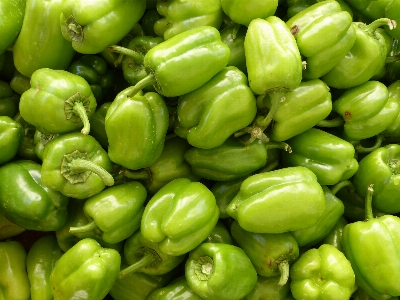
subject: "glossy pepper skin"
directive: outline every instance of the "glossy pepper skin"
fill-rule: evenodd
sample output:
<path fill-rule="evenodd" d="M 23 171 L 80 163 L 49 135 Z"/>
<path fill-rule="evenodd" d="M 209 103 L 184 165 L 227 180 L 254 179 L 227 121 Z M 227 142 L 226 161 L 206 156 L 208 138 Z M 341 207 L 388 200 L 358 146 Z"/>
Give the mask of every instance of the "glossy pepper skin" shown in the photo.
<path fill-rule="evenodd" d="M 0 243 L 0 260 L 2 263 L 0 269 L 0 293 L 1 299 L 14 300 L 30 300 L 30 284 L 26 268 L 26 263 L 27 251 L 19 241 L 5 241 Z"/>
<path fill-rule="evenodd" d="M 321 244 L 329 244 L 337 248 L 339 251 L 344 252 L 343 245 L 343 231 L 344 227 L 348 224 L 348 222 L 344 216 L 341 216 L 337 222 L 334 227 L 329 233 L 321 242 Z"/>
<path fill-rule="evenodd" d="M 4 81 L 0 80 L 0 116 L 7 116 L 11 118 L 15 116 L 18 111 L 19 99 L 19 95 L 14 92 L 9 83 L 8 83 Z"/>
<path fill-rule="evenodd" d="M 355 140 L 360 140 L 372 137 L 382 132 L 393 123 L 399 113 L 400 107 L 398 100 L 389 97 L 388 90 L 384 84 L 378 81 L 368 81 L 355 87 L 347 89 L 333 104 L 333 110 L 343 117 L 345 122 L 343 131 L 346 139 Z"/>
<path fill-rule="evenodd" d="M 387 52 L 387 48 L 384 37 L 376 29 L 380 26 L 387 25 L 393 28 L 393 21 L 384 18 L 378 19 L 368 25 L 360 22 L 353 22 L 352 26 L 354 26 L 356 34 L 356 38 L 352 47 L 344 57 L 327 73 L 320 78 L 330 87 L 341 89 L 345 89 L 357 86 L 366 82 L 372 78 L 384 65 Z"/>
<path fill-rule="evenodd" d="M 367 192 L 367 188 L 370 184 L 374 184 L 374 193 L 372 197 L 372 203 L 375 208 L 384 213 L 393 214 L 400 212 L 400 208 L 398 192 L 398 173 L 400 153 L 400 146 L 396 144 L 390 144 L 379 148 L 370 153 L 361 160 L 359 164 L 359 171 L 354 175 L 353 182 L 358 194 L 365 199 Z"/>
<path fill-rule="evenodd" d="M 230 57 L 230 50 L 228 46 L 222 42 L 219 31 L 215 28 L 211 26 L 200 26 L 181 33 L 157 45 L 148 51 L 144 58 L 143 64 L 149 71 L 149 75 L 135 85 L 136 89 L 132 91 L 132 95 L 147 86 L 152 85 L 159 94 L 168 97 L 180 96 L 190 92 L 198 88 L 207 82 L 227 65 Z"/>
<path fill-rule="evenodd" d="M 293 151 L 289 153 L 287 152 L 282 152 L 282 162 L 285 167 L 302 166 L 306 167 L 312 171 L 317 177 L 318 182 L 322 185 L 333 185 L 343 180 L 351 178 L 358 171 L 358 162 L 355 158 L 355 149 L 353 145 L 345 140 L 327 132 L 316 128 L 310 128 L 304 132 L 291 138 L 287 142 Z"/>
<path fill-rule="evenodd" d="M 22 143 L 24 135 L 24 131 L 22 125 L 16 121 L 7 116 L 0 116 L 0 144 L 2 151 L 0 158 L 0 166 L 6 163 L 15 157 L 17 153 L 19 148 Z"/>
<path fill-rule="evenodd" d="M 322 80 L 317 79 L 301 82 L 298 87 L 284 94 L 285 100 L 280 105 L 273 117 L 274 121 L 273 125 L 268 135 L 273 141 L 285 141 L 313 127 L 320 121 L 324 119 L 331 113 L 332 107 L 332 97 L 328 86 Z M 274 104 L 269 94 L 257 97 L 257 105 L 260 110 L 266 109 L 270 110 Z"/>
<path fill-rule="evenodd" d="M 83 134 L 88 134 L 90 131 L 90 124 L 88 119 L 96 109 L 97 102 L 87 81 L 80 76 L 71 73 L 63 70 L 55 70 L 47 68 L 41 68 L 33 73 L 31 79 L 31 88 L 21 95 L 19 107 L 22 117 L 28 122 L 44 133 L 55 134 L 71 132 L 81 129 Z"/>
<path fill-rule="evenodd" d="M 17 154 L 19 158 L 36 161 L 36 162 L 40 162 L 40 160 L 37 155 L 35 150 L 34 135 L 36 131 L 36 128 L 31 124 L 25 121 L 19 111 L 14 117 L 13 120 L 16 121 L 22 125 L 24 132 L 23 140 L 22 141 L 18 149 L 18 150 Z"/>
<path fill-rule="evenodd" d="M 355 31 L 352 25 L 352 17 L 347 11 L 343 11 L 339 3 L 336 1 L 329 0 L 315 3 L 292 17 L 286 23 L 296 40 L 300 53 L 305 57 L 306 65 L 303 75 L 309 79 L 315 79 L 320 77 L 325 74 L 339 62 L 344 57 L 354 44 L 355 40 Z"/>
<path fill-rule="evenodd" d="M 129 32 L 141 18 L 146 8 L 146 0 L 125 0 L 103 1 L 98 1 L 94 3 L 83 1 L 68 0 L 63 3 L 61 13 L 60 11 L 59 25 L 61 29 L 62 36 L 68 41 L 77 52 L 85 54 L 95 54 L 101 52 L 108 46 L 116 43 L 129 33 Z"/>
<path fill-rule="evenodd" d="M 84 199 L 96 194 L 104 189 L 106 185 L 110 186 L 114 184 L 114 180 L 109 173 L 112 167 L 112 163 L 107 153 L 93 137 L 88 135 L 86 136 L 78 132 L 65 134 L 47 143 L 43 154 L 42 173 L 42 177 L 43 183 L 51 189 L 58 191 L 69 197 L 80 199 Z"/>
<path fill-rule="evenodd" d="M 217 147 L 221 145 L 235 132 L 247 126 L 254 120 L 257 110 L 256 103 L 256 99 L 248 84 L 246 75 L 235 67 L 225 67 L 205 84 L 195 90 L 180 97 L 178 102 L 177 113 L 178 120 L 175 124 L 175 132 L 180 136 L 187 139 L 192 146 L 203 149 L 209 149 Z M 229 110 L 225 109 L 230 106 Z"/>
<path fill-rule="evenodd" d="M 240 248 L 242 248 L 250 259 L 258 274 L 265 277 L 281 276 L 281 278 L 278 284 L 281 286 L 285 285 L 289 279 L 289 267 L 299 256 L 299 247 L 296 241 L 290 233 L 286 232 L 278 234 L 258 233 L 254 233 L 247 231 L 240 227 L 239 223 L 235 220 L 231 225 L 231 232 L 232 236 Z"/>
<path fill-rule="evenodd" d="M 192 290 L 188 284 L 185 276 L 181 276 L 176 279 L 172 282 L 166 286 L 158 289 L 152 292 L 145 300 L 171 300 L 175 299 L 196 300 L 201 300 L 203 299 Z"/>
<path fill-rule="evenodd" d="M 55 300 L 80 298 L 83 293 L 88 300 L 103 299 L 110 290 L 117 277 L 120 268 L 121 260 L 121 256 L 116 250 L 112 249 L 102 248 L 95 240 L 87 238 L 80 241 L 70 249 L 62 255 L 53 269 L 50 276 L 50 281 L 53 291 Z"/>
<path fill-rule="evenodd" d="M 296 262 L 292 266 L 290 270 L 291 278 L 290 288 L 293 296 L 297 299 L 317 299 L 320 297 L 324 297 L 341 300 L 349 299 L 354 290 L 355 280 L 355 276 L 350 262 L 343 253 L 331 245 L 326 244 L 316 248 L 311 249 L 302 254 Z"/>
<path fill-rule="evenodd" d="M 216 204 L 215 197 L 207 187 L 201 183 L 197 182 L 192 182 L 184 177 L 171 181 L 162 188 L 150 199 L 145 208 L 141 222 L 141 232 L 144 237 L 152 242 L 159 243 L 159 247 L 162 252 L 171 255 L 181 255 L 190 251 L 199 245 L 210 233 L 217 223 L 219 215 L 219 210 Z"/>
<path fill-rule="evenodd" d="M 371 297 L 378 300 L 387 299 L 391 299 L 391 297 L 400 295 L 400 286 L 398 281 L 400 268 L 399 245 L 400 220 L 397 216 L 387 215 L 376 218 L 372 215 L 371 205 L 373 192 L 373 186 L 370 185 L 366 194 L 365 220 L 350 223 L 344 227 L 343 234 L 343 242 L 344 252 L 350 262 L 355 274 L 357 284 Z M 363 255 L 359 255 L 362 248 Z"/>
<path fill-rule="evenodd" d="M 216 0 L 204 0 L 198 1 L 191 0 L 187 1 L 179 0 L 170 0 L 166 1 L 158 1 L 156 7 L 158 13 L 163 17 L 154 24 L 154 30 L 157 35 L 162 37 L 167 40 L 178 34 L 191 29 L 202 26 L 211 26 L 217 29 L 221 26 L 223 19 L 223 12 L 220 1 Z"/>
<path fill-rule="evenodd" d="M 60 0 L 54 0 L 50 1 L 44 0 L 27 0 L 22 27 L 13 47 L 13 59 L 15 67 L 22 75 L 29 77 L 37 70 L 41 68 L 59 69 L 63 70 L 67 69 L 71 62 L 75 53 L 69 42 L 65 40 L 61 33 L 59 24 L 62 7 L 64 1 Z"/>
<path fill-rule="evenodd" d="M 2 16 L 2 20 L 0 24 L 0 30 L 2 33 L 2 38 L 0 42 L 0 54 L 4 53 L 9 47 L 13 45 L 21 29 L 25 13 L 26 0 L 20 0 L 16 1 L 10 0 L 5 0 L 0 2 L 0 11 L 3 12 Z M 7 12 L 7 14 L 3 13 Z"/>
<path fill-rule="evenodd" d="M 119 93 L 108 109 L 105 119 L 105 128 L 108 139 L 108 155 L 113 162 L 132 170 L 136 170 L 147 167 L 156 161 L 161 155 L 169 122 L 168 113 L 168 109 L 162 96 L 154 92 L 150 92 L 143 95 L 140 93 L 132 97 L 129 95 L 133 87 L 129 87 Z"/>
<path fill-rule="evenodd" d="M 242 249 L 233 245 L 217 243 L 204 243 L 199 246 L 189 253 L 189 257 L 186 261 L 185 270 L 185 276 L 188 284 L 194 292 L 202 298 L 215 300 L 220 299 L 240 299 L 247 295 L 254 287 L 257 281 L 257 273 L 250 260 Z"/>
<path fill-rule="evenodd" d="M 126 183 L 111 187 L 100 192 L 92 196 L 86 200 L 83 209 L 91 222 L 86 225 L 79 227 L 71 227 L 70 232 L 84 232 L 99 228 L 103 240 L 107 243 L 113 244 L 121 242 L 133 234 L 139 228 L 144 208 L 144 204 L 147 194 L 145 187 L 139 182 L 132 181 Z"/>
<path fill-rule="evenodd" d="M 53 300 L 53 291 L 50 282 L 50 275 L 55 265 L 63 253 L 63 252 L 57 242 L 55 234 L 49 234 L 37 239 L 33 244 L 29 250 L 26 261 L 28 277 L 31 285 L 31 300 Z"/>
<path fill-rule="evenodd" d="M 43 183 L 42 166 L 38 163 L 27 160 L 17 160 L 1 166 L 0 171 L 0 212 L 5 215 L 7 219 L 16 224 L 27 229 L 42 231 L 52 231 L 61 228 L 67 220 L 67 206 L 69 202 L 69 198 L 56 191 L 49 188 Z"/>
<path fill-rule="evenodd" d="M 325 199 L 322 187 L 317 181 L 316 175 L 311 171 L 304 167 L 299 166 L 297 167 L 289 167 L 268 172 L 257 174 L 250 176 L 243 181 L 239 192 L 227 207 L 227 211 L 230 216 L 237 220 L 240 226 L 247 231 L 257 233 L 279 233 L 307 228 L 316 224 L 323 213 L 325 208 Z"/>
<path fill-rule="evenodd" d="M 234 244 L 233 239 L 228 228 L 227 227 L 222 221 L 223 220 L 218 220 L 217 224 L 215 226 L 212 231 L 208 236 L 203 242 L 208 243 L 217 243 Z"/>

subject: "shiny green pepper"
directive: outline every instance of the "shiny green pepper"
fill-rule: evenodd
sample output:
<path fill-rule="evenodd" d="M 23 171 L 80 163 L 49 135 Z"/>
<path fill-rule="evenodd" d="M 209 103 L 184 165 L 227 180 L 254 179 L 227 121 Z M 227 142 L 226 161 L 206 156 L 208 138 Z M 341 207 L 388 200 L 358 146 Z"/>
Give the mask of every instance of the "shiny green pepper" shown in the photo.
<path fill-rule="evenodd" d="M 10 221 L 2 214 L 0 214 L 0 241 L 2 241 L 8 239 L 8 238 L 16 236 L 25 231 L 26 229 Z"/>
<path fill-rule="evenodd" d="M 24 136 L 24 130 L 21 124 L 7 116 L 0 116 L 0 144 L 2 151 L 0 158 L 0 166 L 7 162 L 13 159 L 17 154 L 19 148 L 22 143 Z"/>
<path fill-rule="evenodd" d="M 2 19 L 0 25 L 0 30 L 2 33 L 2 37 L 0 41 L 0 54 L 4 53 L 6 50 L 14 44 L 15 40 L 20 32 L 25 14 L 26 0 L 6 0 L 0 2 L 0 11 L 8 13 L 2 13 Z"/>
<path fill-rule="evenodd" d="M 146 300 L 172 300 L 176 299 L 195 300 L 201 300 L 203 299 L 192 290 L 188 284 L 185 276 L 181 276 L 176 279 L 172 282 L 166 286 L 158 289 L 154 291 L 150 294 Z"/>

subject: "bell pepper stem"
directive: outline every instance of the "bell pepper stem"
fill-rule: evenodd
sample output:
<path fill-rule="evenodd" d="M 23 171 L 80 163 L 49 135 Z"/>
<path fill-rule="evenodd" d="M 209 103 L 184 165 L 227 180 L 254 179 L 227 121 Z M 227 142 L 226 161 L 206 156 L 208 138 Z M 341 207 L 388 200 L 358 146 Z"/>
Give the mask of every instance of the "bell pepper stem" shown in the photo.
<path fill-rule="evenodd" d="M 93 221 L 89 223 L 82 226 L 76 227 L 70 227 L 69 232 L 72 233 L 82 233 L 89 232 L 98 228 L 94 220 Z"/>
<path fill-rule="evenodd" d="M 365 147 L 361 145 L 361 141 L 356 145 L 355 146 L 355 150 L 359 153 L 369 153 L 379 148 L 380 147 L 382 143 L 384 138 L 383 137 L 381 134 L 378 134 L 376 137 L 376 141 L 374 145 L 370 147 Z"/>
<path fill-rule="evenodd" d="M 337 117 L 329 120 L 323 120 L 319 121 L 316 125 L 318 127 L 323 127 L 330 128 L 342 126 L 345 123 L 343 118 L 340 116 Z"/>
<path fill-rule="evenodd" d="M 335 195 L 336 195 L 338 191 L 345 187 L 349 187 L 354 188 L 354 186 L 352 182 L 348 180 L 343 180 L 334 185 L 330 188 L 332 194 Z"/>
<path fill-rule="evenodd" d="M 289 276 L 289 264 L 287 260 L 280 262 L 278 265 L 279 270 L 281 274 L 280 280 L 279 280 L 278 284 L 279 286 L 283 286 L 287 283 Z"/>
<path fill-rule="evenodd" d="M 272 121 L 275 115 L 278 110 L 280 105 L 285 100 L 284 93 L 286 93 L 282 90 L 276 90 L 278 91 L 273 91 L 269 93 L 269 95 L 271 99 L 271 107 L 266 117 L 264 118 L 261 116 L 257 118 L 257 124 L 265 129 L 267 128 Z"/>
<path fill-rule="evenodd" d="M 77 102 L 74 103 L 73 108 L 74 113 L 78 115 L 81 120 L 83 124 L 83 129 L 82 127 L 81 133 L 85 135 L 88 135 L 90 131 L 90 124 L 88 116 L 85 108 L 82 103 L 77 101 Z"/>
<path fill-rule="evenodd" d="M 83 159 L 78 158 L 71 161 L 68 166 L 72 172 L 76 172 L 77 173 L 86 171 L 90 171 L 94 173 L 100 177 L 104 181 L 105 185 L 110 186 L 114 185 L 114 179 L 112 175 L 107 171 L 105 169 L 89 160 Z"/>
<path fill-rule="evenodd" d="M 388 18 L 380 18 L 375 20 L 369 24 L 365 26 L 364 30 L 368 32 L 373 35 L 377 28 L 378 28 L 382 26 L 388 26 L 390 30 L 391 30 L 395 29 L 397 25 L 396 21 Z"/>
<path fill-rule="evenodd" d="M 140 91 L 144 88 L 148 86 L 152 85 L 156 83 L 156 80 L 154 74 L 151 73 L 136 83 L 136 85 L 132 87 L 127 96 L 129 97 L 133 97 Z"/>
<path fill-rule="evenodd" d="M 265 145 L 266 149 L 276 149 L 276 148 L 284 150 L 290 153 L 292 152 L 290 145 L 285 142 L 279 142 L 273 141 L 275 142 L 269 142 L 266 144 Z"/>
<path fill-rule="evenodd" d="M 365 219 L 368 220 L 372 219 L 374 218 L 372 208 L 372 202 L 373 188 L 373 184 L 370 184 L 367 188 L 367 192 L 365 202 Z"/>
<path fill-rule="evenodd" d="M 142 53 L 135 51 L 131 49 L 116 45 L 113 45 L 108 47 L 108 49 L 113 52 L 114 52 L 127 56 L 131 57 L 134 59 L 135 63 L 140 64 L 143 62 L 144 56 Z"/>
<path fill-rule="evenodd" d="M 146 253 L 141 259 L 135 263 L 127 267 L 119 272 L 118 277 L 119 279 L 124 277 L 129 274 L 137 271 L 144 267 L 148 266 L 150 264 L 156 260 L 156 258 L 150 253 Z"/>
<path fill-rule="evenodd" d="M 145 169 L 137 170 L 138 171 L 133 171 L 125 169 L 121 171 L 120 170 L 120 174 L 123 174 L 125 177 L 136 180 L 145 179 L 149 179 L 151 176 L 150 172 L 146 167 Z"/>
<path fill-rule="evenodd" d="M 242 143 L 246 145 L 250 145 L 252 143 L 257 139 L 260 139 L 263 143 L 267 143 L 269 142 L 269 138 L 263 133 L 264 128 L 262 128 L 258 126 L 255 126 L 251 127 L 246 127 L 234 133 L 234 138 L 238 138 L 246 134 L 250 134 L 250 138 L 248 140 L 244 141 L 240 139 L 239 139 Z"/>

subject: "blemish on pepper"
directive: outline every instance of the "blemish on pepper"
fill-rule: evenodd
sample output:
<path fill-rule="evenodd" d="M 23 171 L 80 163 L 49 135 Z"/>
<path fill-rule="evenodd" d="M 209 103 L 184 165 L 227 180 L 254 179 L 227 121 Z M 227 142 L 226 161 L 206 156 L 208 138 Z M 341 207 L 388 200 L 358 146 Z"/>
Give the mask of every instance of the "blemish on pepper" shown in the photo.
<path fill-rule="evenodd" d="M 291 34 L 294 36 L 296 36 L 299 32 L 299 27 L 296 25 L 295 25 L 291 27 L 290 30 Z"/>

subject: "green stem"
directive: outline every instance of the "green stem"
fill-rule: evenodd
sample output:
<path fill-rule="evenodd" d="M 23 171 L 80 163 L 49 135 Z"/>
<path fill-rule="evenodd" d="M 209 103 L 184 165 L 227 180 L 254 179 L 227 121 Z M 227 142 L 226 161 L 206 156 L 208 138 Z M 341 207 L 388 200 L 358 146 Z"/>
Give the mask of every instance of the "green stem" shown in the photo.
<path fill-rule="evenodd" d="M 327 120 L 326 119 L 324 120 L 319 121 L 316 125 L 318 127 L 325 127 L 329 128 L 342 126 L 345 123 L 342 117 L 340 116 L 337 117 L 333 119 Z"/>
<path fill-rule="evenodd" d="M 109 46 L 108 49 L 113 52 L 120 53 L 120 54 L 132 57 L 134 59 L 135 63 L 140 64 L 142 63 L 144 59 L 144 55 L 142 53 L 135 51 L 131 49 L 116 45 L 112 45 L 114 46 Z"/>
<path fill-rule="evenodd" d="M 271 108 L 268 113 L 266 117 L 264 118 L 261 116 L 257 118 L 257 124 L 265 129 L 267 128 L 272 121 L 281 103 L 285 100 L 284 96 L 285 92 L 281 90 L 277 90 L 279 91 L 273 91 L 269 93 L 269 94 L 271 101 Z"/>
<path fill-rule="evenodd" d="M 374 34 L 377 28 L 381 27 L 382 26 L 388 26 L 390 30 L 394 30 L 392 29 L 396 28 L 397 24 L 395 20 L 392 20 L 388 18 L 380 18 L 373 21 L 373 22 L 367 25 L 363 29 L 371 34 Z"/>
<path fill-rule="evenodd" d="M 93 221 L 85 225 L 77 227 L 70 227 L 69 233 L 84 233 L 89 232 L 98 228 L 94 220 Z"/>
<path fill-rule="evenodd" d="M 232 33 L 232 39 L 235 40 L 237 36 L 237 34 L 239 30 L 242 25 L 240 24 L 235 23 L 233 26 Z"/>
<path fill-rule="evenodd" d="M 289 264 L 287 260 L 280 262 L 278 266 L 279 270 L 281 274 L 280 281 L 279 279 L 278 285 L 281 286 L 285 285 L 287 283 L 289 276 Z"/>
<path fill-rule="evenodd" d="M 136 85 L 132 87 L 132 88 L 127 96 L 129 97 L 133 97 L 140 91 L 144 88 L 148 86 L 152 85 L 156 83 L 156 80 L 154 74 L 151 73 L 136 83 Z"/>
<path fill-rule="evenodd" d="M 136 171 L 133 171 L 125 169 L 120 172 L 121 173 L 126 177 L 128 178 L 137 180 L 142 179 L 149 179 L 150 177 L 150 172 L 147 168 Z"/>
<path fill-rule="evenodd" d="M 290 153 L 292 152 L 290 145 L 285 142 L 279 142 L 275 141 L 273 142 L 269 142 L 264 146 L 268 149 L 276 149 L 276 148 L 284 150 Z"/>
<path fill-rule="evenodd" d="M 153 254 L 149 253 L 146 253 L 141 259 L 135 263 L 127 267 L 119 272 L 118 278 L 122 278 L 129 274 L 133 272 L 135 272 L 147 266 L 156 260 L 156 259 Z"/>
<path fill-rule="evenodd" d="M 73 112 L 77 115 L 78 115 L 81 120 L 83 124 L 83 129 L 82 127 L 81 133 L 85 135 L 88 135 L 90 131 L 90 124 L 89 119 L 87 115 L 86 109 L 84 107 L 82 103 L 77 101 L 77 102 L 74 103 L 73 108 Z"/>
<path fill-rule="evenodd" d="M 105 185 L 110 186 L 114 185 L 114 179 L 112 175 L 108 172 L 105 169 L 89 160 L 83 159 L 78 158 L 71 161 L 68 166 L 72 172 L 77 173 L 81 172 L 90 171 L 96 174 L 97 175 L 104 181 Z"/>
<path fill-rule="evenodd" d="M 367 189 L 367 193 L 365 201 L 365 216 L 366 220 L 369 220 L 374 218 L 372 208 L 372 202 L 373 188 L 373 184 L 370 184 Z"/>
<path fill-rule="evenodd" d="M 376 137 L 376 141 L 374 145 L 370 147 L 365 147 L 361 145 L 361 140 L 360 143 L 355 146 L 355 150 L 359 153 L 369 153 L 377 149 L 381 146 L 382 143 L 384 138 L 383 137 L 381 134 L 378 134 Z"/>
<path fill-rule="evenodd" d="M 332 186 L 330 189 L 333 195 L 336 195 L 338 191 L 345 187 L 350 186 L 353 188 L 354 187 L 352 182 L 348 180 L 343 180 Z"/>

